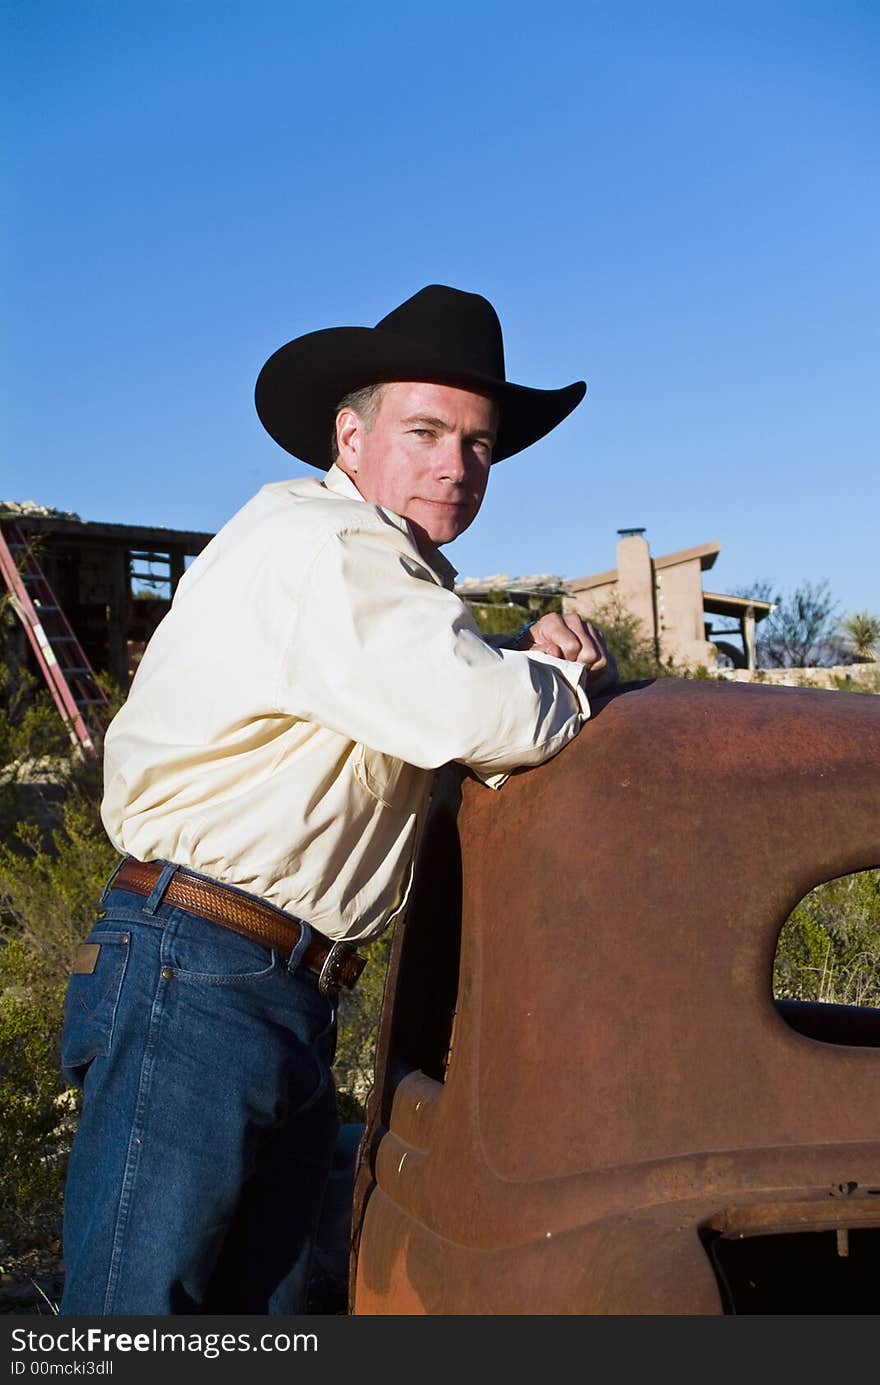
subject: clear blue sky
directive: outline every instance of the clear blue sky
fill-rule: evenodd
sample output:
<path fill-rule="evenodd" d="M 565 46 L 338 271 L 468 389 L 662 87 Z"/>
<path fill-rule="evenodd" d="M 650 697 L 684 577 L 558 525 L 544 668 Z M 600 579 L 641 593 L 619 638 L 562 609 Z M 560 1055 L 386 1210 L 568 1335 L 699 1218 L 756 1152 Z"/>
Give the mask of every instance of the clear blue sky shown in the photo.
<path fill-rule="evenodd" d="M 826 577 L 844 610 L 880 610 L 878 558 L 878 306 L 880 7 L 874 1 L 579 3 L 307 3 L 297 0 L 0 0 L 6 169 L 3 181 L 3 424 L 0 499 L 33 500 L 92 519 L 215 531 L 264 482 L 313 471 L 278 448 L 259 426 L 252 391 L 261 363 L 286 339 L 323 326 L 370 325 L 425 283 L 442 282 L 486 294 L 502 316 L 510 379 L 547 388 L 585 377 L 587 400 L 549 439 L 495 467 L 483 513 L 447 553 L 464 576 L 550 572 L 571 578 L 614 566 L 617 528 L 643 525 L 655 555 L 717 539 L 723 548 L 706 588 L 727 591 L 764 576 L 783 588 Z"/>

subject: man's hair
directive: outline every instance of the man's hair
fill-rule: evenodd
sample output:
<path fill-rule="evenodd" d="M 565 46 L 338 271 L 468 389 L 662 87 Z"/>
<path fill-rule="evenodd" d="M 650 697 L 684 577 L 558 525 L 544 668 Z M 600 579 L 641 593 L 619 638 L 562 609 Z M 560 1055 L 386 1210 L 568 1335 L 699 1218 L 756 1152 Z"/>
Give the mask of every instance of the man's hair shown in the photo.
<path fill-rule="evenodd" d="M 332 433 L 330 443 L 330 455 L 331 463 L 336 464 L 339 455 L 336 426 L 339 413 L 344 409 L 352 409 L 361 419 L 367 432 L 371 429 L 375 421 L 384 387 L 383 383 L 378 383 L 359 388 L 345 396 L 336 406 Z"/>

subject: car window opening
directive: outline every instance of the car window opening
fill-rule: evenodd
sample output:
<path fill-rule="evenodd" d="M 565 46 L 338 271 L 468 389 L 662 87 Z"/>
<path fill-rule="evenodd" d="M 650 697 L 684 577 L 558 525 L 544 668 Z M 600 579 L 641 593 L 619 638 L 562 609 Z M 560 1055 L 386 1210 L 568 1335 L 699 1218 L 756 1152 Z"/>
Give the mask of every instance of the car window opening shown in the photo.
<path fill-rule="evenodd" d="M 824 1043 L 880 1048 L 880 867 L 843 875 L 816 885 L 794 908 L 779 933 L 773 967 L 773 998 L 779 1016 L 796 1031 Z"/>

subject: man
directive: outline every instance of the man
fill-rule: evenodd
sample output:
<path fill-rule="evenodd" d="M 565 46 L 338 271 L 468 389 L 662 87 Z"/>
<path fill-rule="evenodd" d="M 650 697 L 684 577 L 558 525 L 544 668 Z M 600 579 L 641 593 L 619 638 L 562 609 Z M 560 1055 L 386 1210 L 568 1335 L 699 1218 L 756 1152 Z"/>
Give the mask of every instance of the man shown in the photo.
<path fill-rule="evenodd" d="M 84 1107 L 70 1161 L 65 1207 L 65 1314 L 288 1313 L 303 1311 L 312 1247 L 338 1124 L 331 1070 L 338 991 L 355 984 L 364 960 L 356 949 L 398 918 L 405 907 L 417 839 L 437 766 L 458 760 L 496 789 L 515 767 L 542 763 L 569 742 L 589 715 L 588 688 L 602 688 L 616 675 L 599 634 L 573 616 L 548 615 L 530 626 L 513 650 L 491 646 L 452 589 L 455 572 L 438 551 L 474 521 L 492 464 L 547 434 L 584 397 L 584 383 L 538 391 L 506 381 L 500 323 L 481 296 L 435 284 L 420 291 L 372 328 L 316 331 L 286 344 L 267 361 L 257 382 L 256 405 L 264 426 L 282 447 L 328 475 L 268 484 L 225 526 L 187 572 L 106 738 L 103 822 L 124 859 L 105 891 L 97 921 L 78 957 L 67 993 L 62 1053 L 66 1073 L 84 1085 Z"/>

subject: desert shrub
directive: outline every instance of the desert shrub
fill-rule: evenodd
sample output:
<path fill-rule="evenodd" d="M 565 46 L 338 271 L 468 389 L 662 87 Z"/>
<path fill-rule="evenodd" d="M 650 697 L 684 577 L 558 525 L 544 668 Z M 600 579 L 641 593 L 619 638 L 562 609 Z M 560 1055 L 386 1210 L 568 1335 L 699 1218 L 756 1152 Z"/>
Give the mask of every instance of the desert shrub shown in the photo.
<path fill-rule="evenodd" d="M 364 1119 L 364 1103 L 373 1079 L 376 1038 L 394 929 L 390 929 L 360 949 L 367 958 L 367 964 L 355 989 L 341 992 L 339 1006 L 339 1032 L 333 1074 L 337 1084 L 337 1101 L 341 1121 L 358 1122 Z"/>
<path fill-rule="evenodd" d="M 102 886 L 118 857 L 102 828 L 93 787 L 77 780 L 74 774 L 61 776 L 63 797 L 56 810 L 57 823 L 44 825 L 28 819 L 17 823 L 8 841 L 0 843 L 0 901 L 6 934 L 16 937 L 30 950 L 47 982 L 64 983 L 76 948 L 91 926 Z"/>
<path fill-rule="evenodd" d="M 850 614 L 840 622 L 840 632 L 851 650 L 853 658 L 859 661 L 873 661 L 876 657 L 876 651 L 880 641 L 880 617 L 867 611 L 858 611 Z"/>
<path fill-rule="evenodd" d="M 821 1001 L 831 1003 L 880 1006 L 880 870 L 875 869 L 843 876 L 818 886 L 802 899 L 788 918 L 780 934 L 773 974 L 774 995 L 781 998 Z"/>
<path fill-rule="evenodd" d="M 58 1062 L 64 991 L 73 951 L 91 925 L 101 884 L 116 856 L 101 827 L 98 809 L 99 766 L 74 754 L 57 712 L 38 700 L 18 718 L 0 717 L 6 758 L 0 766 L 4 823 L 0 843 L 0 1189 L 0 1234 L 5 1255 L 59 1244 L 64 1172 L 79 1105 L 79 1093 L 64 1088 Z"/>
<path fill-rule="evenodd" d="M 19 938 L 0 943 L 0 1240 L 4 1260 L 9 1247 L 36 1246 L 57 1243 L 60 1230 L 60 1209 L 66 1161 L 79 1094 L 64 1089 L 58 1066 L 58 1039 L 63 1001 L 63 985 L 46 975 L 35 952 Z"/>
<path fill-rule="evenodd" d="M 671 661 L 664 662 L 658 657 L 652 637 L 646 632 L 643 622 L 626 607 L 617 593 L 613 593 L 590 613 L 589 619 L 602 633 L 610 652 L 614 657 L 621 683 L 666 676 L 683 675 L 683 671 L 676 668 Z"/>
<path fill-rule="evenodd" d="M 880 665 L 875 669 L 868 669 L 866 673 L 856 679 L 844 674 L 832 674 L 830 680 L 832 687 L 836 690 L 858 693 L 880 695 Z"/>

